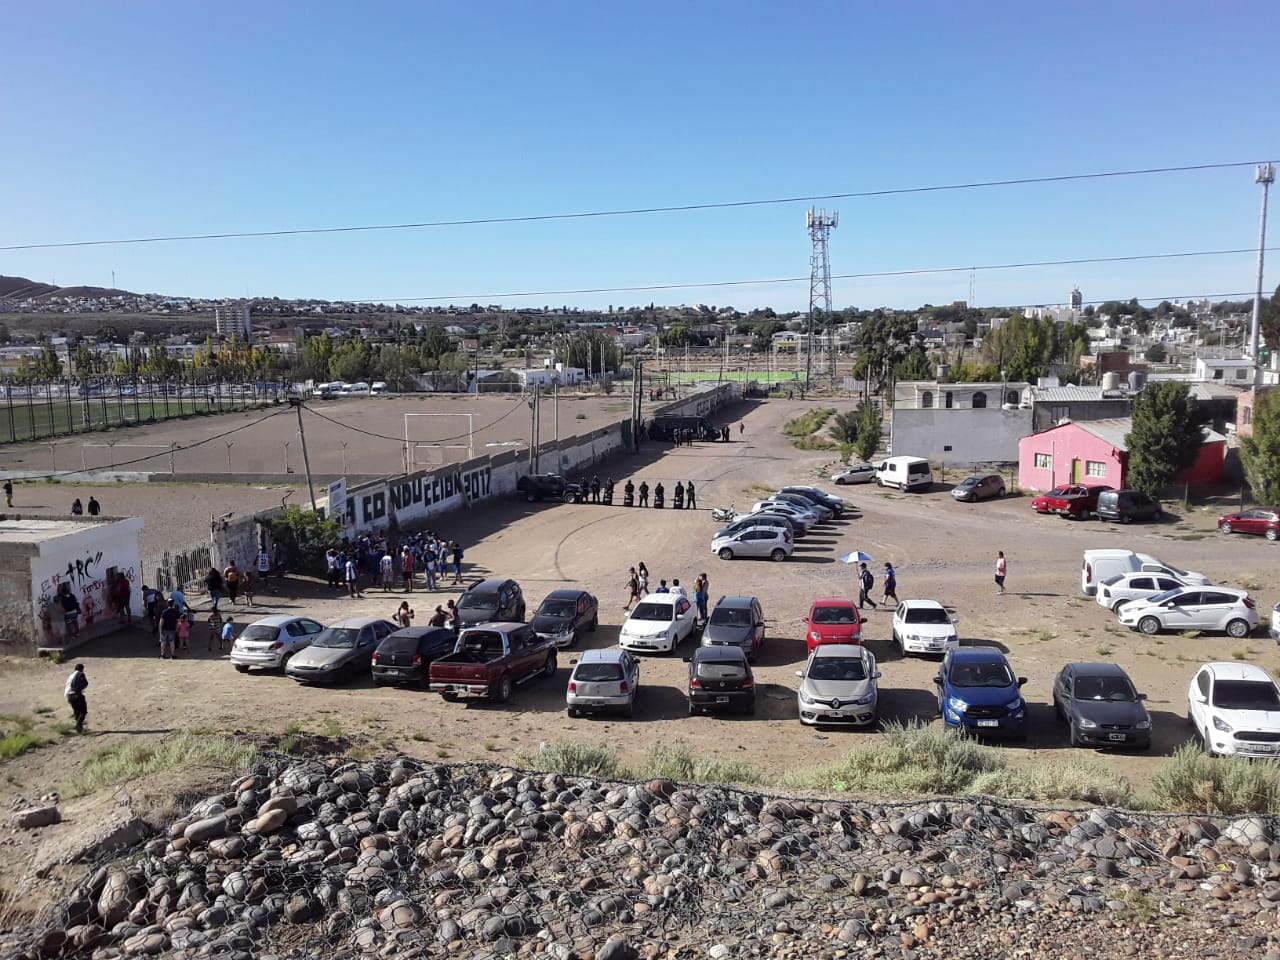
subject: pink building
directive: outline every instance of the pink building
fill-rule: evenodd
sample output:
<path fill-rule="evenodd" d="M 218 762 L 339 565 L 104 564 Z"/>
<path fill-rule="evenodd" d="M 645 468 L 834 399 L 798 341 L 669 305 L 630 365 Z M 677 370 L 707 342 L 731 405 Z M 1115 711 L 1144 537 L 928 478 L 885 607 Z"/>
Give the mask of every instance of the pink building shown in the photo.
<path fill-rule="evenodd" d="M 1133 422 L 1128 418 L 1081 422 L 1068 422 L 1019 440 L 1018 483 L 1022 490 L 1047 491 L 1057 485 L 1070 483 L 1103 484 L 1119 489 L 1125 486 L 1128 456 L 1125 440 Z M 1195 484 L 1213 484 L 1223 481 L 1226 437 L 1207 429 L 1198 461 L 1178 476 L 1177 481 Z"/>

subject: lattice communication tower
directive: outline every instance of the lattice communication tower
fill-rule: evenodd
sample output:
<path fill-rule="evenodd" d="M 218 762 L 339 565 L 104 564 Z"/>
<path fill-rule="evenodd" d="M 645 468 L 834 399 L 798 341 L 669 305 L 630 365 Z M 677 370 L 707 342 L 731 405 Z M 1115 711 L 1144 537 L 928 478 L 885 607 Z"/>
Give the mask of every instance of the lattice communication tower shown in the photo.
<path fill-rule="evenodd" d="M 817 322 L 829 323 L 832 304 L 829 253 L 829 235 L 838 223 L 838 211 L 829 212 L 811 207 L 806 214 L 806 221 L 811 240 L 811 266 L 808 331 L 806 357 L 806 385 L 811 385 L 813 376 L 814 333 Z M 825 340 L 827 361 L 831 363 L 830 370 L 834 376 L 834 352 L 831 348 L 831 335 L 828 327 Z"/>

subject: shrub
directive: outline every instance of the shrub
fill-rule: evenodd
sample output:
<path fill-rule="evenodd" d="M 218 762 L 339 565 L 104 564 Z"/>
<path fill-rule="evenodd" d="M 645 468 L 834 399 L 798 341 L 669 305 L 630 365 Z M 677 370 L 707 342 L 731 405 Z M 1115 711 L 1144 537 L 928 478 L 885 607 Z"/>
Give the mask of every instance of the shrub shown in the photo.
<path fill-rule="evenodd" d="M 706 783 L 741 783 L 752 784 L 760 782 L 760 773 L 753 765 L 740 761 L 727 761 L 712 757 L 694 757 L 687 744 L 682 741 L 675 741 L 669 744 L 655 743 L 647 751 L 643 768 L 637 775 L 646 778 L 659 777 L 680 781 Z"/>
<path fill-rule="evenodd" d="M 534 770 L 553 771 L 574 775 L 607 778 L 617 776 L 619 771 L 617 755 L 613 747 L 604 743 L 575 741 L 557 742 L 543 743 L 536 752 L 522 752 L 516 755 L 515 763 Z"/>
<path fill-rule="evenodd" d="M 830 417 L 836 413 L 835 408 L 820 408 L 808 412 L 787 422 L 784 426 L 783 433 L 788 436 L 795 437 L 809 436 L 818 431 Z"/>
<path fill-rule="evenodd" d="M 1156 806 L 1163 809 L 1201 811 L 1220 814 L 1273 813 L 1280 805 L 1280 771 L 1270 764 L 1253 763 L 1243 758 L 1212 758 L 1205 754 L 1192 742 L 1178 748 L 1170 759 L 1160 766 L 1151 779 L 1152 798 Z"/>
<path fill-rule="evenodd" d="M 971 789 L 974 793 L 999 797 L 1030 800 L 1074 800 L 1116 806 L 1133 807 L 1137 805 L 1137 797 L 1130 782 L 1095 760 L 1079 759 L 1042 761 L 1031 766 L 1011 768 L 980 774 L 973 782 Z"/>
<path fill-rule="evenodd" d="M 31 749 L 44 745 L 47 741 L 43 736 L 29 729 L 11 732 L 0 738 L 0 760 L 10 760 Z"/>
<path fill-rule="evenodd" d="M 187 730 L 161 739 L 134 741 L 101 749 L 91 756 L 80 773 L 63 786 L 60 792 L 67 799 L 91 794 L 102 788 L 171 769 L 189 769 L 197 767 L 213 767 L 227 770 L 238 774 L 248 769 L 256 760 L 257 748 L 236 739 L 222 736 L 199 736 Z"/>

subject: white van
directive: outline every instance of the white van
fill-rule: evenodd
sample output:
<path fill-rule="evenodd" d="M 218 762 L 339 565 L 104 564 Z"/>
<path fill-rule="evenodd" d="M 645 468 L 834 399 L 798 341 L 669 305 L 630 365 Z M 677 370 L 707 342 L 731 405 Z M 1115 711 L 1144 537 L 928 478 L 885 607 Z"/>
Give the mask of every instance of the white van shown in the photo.
<path fill-rule="evenodd" d="M 928 490 L 934 482 L 929 461 L 922 458 L 907 456 L 892 456 L 882 461 L 877 467 L 876 478 L 877 485 L 883 487 L 894 487 L 906 491 L 915 491 Z"/>
<path fill-rule="evenodd" d="M 1093 549 L 1083 551 L 1081 570 L 1081 590 L 1085 595 L 1095 596 L 1100 582 L 1118 575 L 1137 571 L 1168 574 L 1190 585 L 1207 585 L 1212 582 L 1203 574 L 1185 570 L 1164 562 L 1152 556 L 1125 549 Z"/>

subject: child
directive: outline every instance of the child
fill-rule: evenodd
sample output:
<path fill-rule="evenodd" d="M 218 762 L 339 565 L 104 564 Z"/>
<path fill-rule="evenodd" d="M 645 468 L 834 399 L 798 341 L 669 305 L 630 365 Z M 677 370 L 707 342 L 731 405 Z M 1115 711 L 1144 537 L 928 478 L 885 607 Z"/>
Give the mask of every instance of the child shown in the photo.
<path fill-rule="evenodd" d="M 184 652 L 189 650 L 189 645 L 191 626 L 189 617 L 184 614 L 179 619 L 177 625 L 177 648 Z"/>
<path fill-rule="evenodd" d="M 250 607 L 254 606 L 254 577 L 251 571 L 247 568 L 241 572 L 239 582 L 240 590 L 244 597 L 246 605 Z"/>
<path fill-rule="evenodd" d="M 230 648 L 234 643 L 234 622 L 232 617 L 228 616 L 221 630 L 219 641 L 219 652 Z"/>

